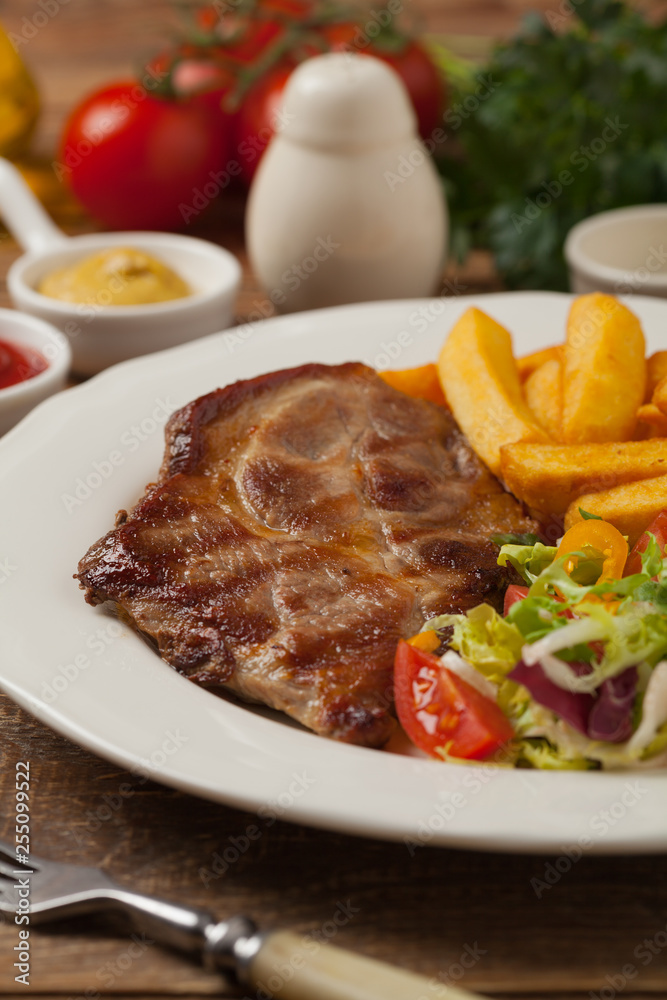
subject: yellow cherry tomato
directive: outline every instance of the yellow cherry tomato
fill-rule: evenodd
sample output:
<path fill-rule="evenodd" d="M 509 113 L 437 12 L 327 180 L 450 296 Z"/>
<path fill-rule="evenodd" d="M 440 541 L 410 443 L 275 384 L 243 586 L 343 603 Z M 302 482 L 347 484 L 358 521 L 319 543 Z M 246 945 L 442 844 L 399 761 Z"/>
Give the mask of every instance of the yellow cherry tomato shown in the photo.
<path fill-rule="evenodd" d="M 628 555 L 628 544 L 623 535 L 610 523 L 595 519 L 587 519 L 577 523 L 566 532 L 557 550 L 557 558 L 581 550 L 587 546 L 595 548 L 603 553 L 604 559 L 601 573 L 598 583 L 621 578 Z M 577 565 L 578 558 L 574 557 L 565 563 L 566 572 L 571 573 Z"/>
<path fill-rule="evenodd" d="M 440 640 L 436 632 L 432 630 L 418 633 L 407 640 L 410 645 L 427 652 L 433 652 L 440 644 Z"/>

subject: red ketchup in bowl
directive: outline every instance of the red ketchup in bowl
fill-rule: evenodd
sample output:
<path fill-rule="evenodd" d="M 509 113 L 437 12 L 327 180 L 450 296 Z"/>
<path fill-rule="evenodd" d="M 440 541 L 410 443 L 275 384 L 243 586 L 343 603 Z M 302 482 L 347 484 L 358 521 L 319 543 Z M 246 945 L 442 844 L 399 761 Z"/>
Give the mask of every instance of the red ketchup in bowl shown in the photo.
<path fill-rule="evenodd" d="M 46 359 L 35 349 L 0 339 L 0 389 L 12 386 L 38 375 L 48 367 Z"/>

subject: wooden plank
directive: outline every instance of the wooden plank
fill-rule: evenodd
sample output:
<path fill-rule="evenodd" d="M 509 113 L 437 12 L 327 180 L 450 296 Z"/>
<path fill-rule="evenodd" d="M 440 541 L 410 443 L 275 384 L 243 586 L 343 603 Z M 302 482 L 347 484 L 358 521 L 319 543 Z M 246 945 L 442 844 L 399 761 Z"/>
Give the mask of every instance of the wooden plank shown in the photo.
<path fill-rule="evenodd" d="M 209 909 L 219 916 L 246 912 L 264 926 L 282 926 L 304 932 L 323 927 L 342 903 L 354 910 L 335 943 L 441 978 L 458 976 L 462 956 L 477 956 L 460 981 L 466 986 L 504 997 L 575 999 L 604 988 L 628 962 L 637 965 L 637 975 L 621 989 L 624 1000 L 667 995 L 667 950 L 656 944 L 667 923 L 662 901 L 667 858 L 581 858 L 538 898 L 534 880 L 545 878 L 554 859 L 426 849 L 411 854 L 404 845 L 350 837 L 278 821 L 270 827 L 251 814 L 214 804 L 134 778 L 57 736 L 0 696 L 0 834 L 11 837 L 15 765 L 20 759 L 32 762 L 31 806 L 33 847 L 47 856 L 101 866 L 126 885 Z M 22 49 L 42 88 L 45 108 L 35 146 L 49 161 L 67 111 L 86 89 L 130 72 L 165 39 L 173 8 L 164 0 L 70 0 Z M 31 933 L 32 972 L 29 992 L 45 997 L 153 997 L 243 996 L 190 962 L 150 944 L 144 949 L 125 932 L 108 929 L 101 922 L 81 921 Z M 508 35 L 531 3 L 506 0 L 412 0 L 407 9 L 422 12 L 431 31 Z M 215 239 L 239 255 L 244 265 L 244 286 L 236 309 L 242 320 L 262 309 L 265 298 L 248 268 L 243 246 L 243 198 L 236 193 L 221 200 L 193 232 Z M 499 287 L 488 257 L 474 254 L 465 269 L 449 268 L 449 292 L 479 292 Z M 26 994 L 14 983 L 13 956 L 17 927 L 7 922 L 0 927 L 0 993 L 8 998 Z M 9 30 L 18 32 L 37 9 L 23 0 L 4 0 L 1 19 Z M 6 235 L 0 236 L 0 275 L 20 251 Z M 60 219 L 73 232 L 94 228 L 70 208 Z M 212 878 L 224 852 L 232 860 L 223 876 Z M 646 939 L 657 951 L 645 965 L 635 951 L 646 957 Z M 552 9 L 556 2 L 541 0 L 541 9 Z M 246 836 L 259 823 L 259 838 Z M 3 283 L 0 302 L 8 304 Z"/>
<path fill-rule="evenodd" d="M 411 854 L 405 846 L 309 829 L 280 821 L 270 826 L 253 815 L 214 804 L 127 775 L 50 732 L 2 697 L 0 701 L 0 725 L 4 735 L 0 758 L 0 796 L 3 823 L 0 834 L 10 837 L 15 763 L 21 758 L 31 760 L 31 805 L 33 848 L 47 856 L 102 866 L 125 885 L 211 910 L 219 916 L 245 912 L 266 927 L 284 926 L 302 932 L 323 927 L 343 904 L 353 912 L 336 937 L 337 944 L 435 976 L 460 975 L 467 988 L 522 996 L 535 992 L 584 992 L 605 987 L 605 976 L 618 976 L 626 963 L 637 965 L 634 992 L 667 991 L 667 950 L 661 944 L 667 922 L 661 888 L 667 875 L 667 857 L 619 858 L 583 857 L 538 899 L 532 880 L 549 878 L 551 858 L 421 849 Z M 99 972 L 128 949 L 128 937 L 107 937 L 101 926 L 81 922 L 69 928 L 33 933 L 34 961 L 31 989 L 76 994 L 100 987 Z M 150 946 L 104 991 L 123 993 L 211 994 L 223 985 L 187 961 Z M 0 927 L 0 989 L 11 989 L 11 964 L 6 957 L 16 942 L 15 926 Z M 215 867 L 226 850 L 229 866 L 218 878 Z M 652 942 L 657 952 L 647 963 L 644 941 Z M 465 972 L 460 959 L 473 954 L 472 967 Z M 246 833 L 259 823 L 260 837 L 251 840 Z"/>

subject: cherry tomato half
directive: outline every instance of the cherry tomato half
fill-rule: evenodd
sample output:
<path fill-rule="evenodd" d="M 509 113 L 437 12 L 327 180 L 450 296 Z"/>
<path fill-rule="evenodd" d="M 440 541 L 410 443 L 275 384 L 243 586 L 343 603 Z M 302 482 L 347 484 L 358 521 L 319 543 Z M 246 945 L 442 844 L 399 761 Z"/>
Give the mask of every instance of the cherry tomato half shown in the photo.
<path fill-rule="evenodd" d="M 572 552 L 579 551 L 588 546 L 603 552 L 604 560 L 601 575 L 598 582 L 618 579 L 622 576 L 628 553 L 628 545 L 622 534 L 610 523 L 596 519 L 586 519 L 578 522 L 564 534 L 557 551 L 557 558 Z M 570 574 L 576 565 L 576 556 L 565 564 L 566 571 Z"/>
<path fill-rule="evenodd" d="M 514 736 L 510 722 L 497 705 L 443 665 L 435 655 L 417 648 L 402 640 L 398 645 L 395 661 L 395 698 L 398 717 L 406 733 L 417 746 L 432 756 L 440 757 L 436 750 L 446 748 L 451 755 L 465 759 L 485 759 Z"/>
<path fill-rule="evenodd" d="M 507 587 L 507 589 L 505 593 L 503 614 L 506 616 L 513 605 L 519 601 L 524 599 L 528 594 L 529 588 L 526 586 L 512 584 Z"/>
<path fill-rule="evenodd" d="M 667 545 L 667 510 L 663 510 L 656 517 L 650 525 L 637 541 L 634 546 L 627 560 L 623 576 L 628 576 L 641 572 L 641 554 L 646 550 L 649 540 L 649 532 L 655 536 L 657 543 L 664 555 Z"/>

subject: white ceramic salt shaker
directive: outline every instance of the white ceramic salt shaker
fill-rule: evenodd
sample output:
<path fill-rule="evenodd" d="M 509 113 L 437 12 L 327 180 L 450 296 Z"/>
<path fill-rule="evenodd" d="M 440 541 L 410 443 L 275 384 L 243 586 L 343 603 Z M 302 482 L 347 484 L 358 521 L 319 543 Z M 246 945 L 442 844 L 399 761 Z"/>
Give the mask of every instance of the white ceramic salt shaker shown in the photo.
<path fill-rule="evenodd" d="M 446 255 L 448 229 L 445 196 L 433 164 L 418 136 L 415 115 L 403 82 L 389 66 L 373 57 L 334 52 L 305 61 L 289 78 L 280 115 L 282 126 L 267 149 L 251 189 L 246 218 L 246 236 L 251 262 L 271 301 L 282 311 L 293 311 L 353 302 L 426 296 L 435 293 Z"/>

